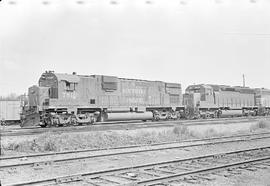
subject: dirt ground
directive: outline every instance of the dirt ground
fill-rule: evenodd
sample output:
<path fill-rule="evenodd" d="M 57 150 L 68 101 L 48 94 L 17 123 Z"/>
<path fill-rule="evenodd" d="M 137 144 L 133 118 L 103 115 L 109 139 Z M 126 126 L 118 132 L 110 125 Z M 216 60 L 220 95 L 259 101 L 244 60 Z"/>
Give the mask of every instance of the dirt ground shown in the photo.
<path fill-rule="evenodd" d="M 103 158 L 98 158 L 85 161 L 79 162 L 48 166 L 43 167 L 39 170 L 35 170 L 27 168 L 11 170 L 0 173 L 0 179 L 5 179 L 5 183 L 11 183 L 14 181 L 25 180 L 25 178 L 34 179 L 45 177 L 50 177 L 56 175 L 63 175 L 70 174 L 82 171 L 94 171 L 122 166 L 136 165 L 148 162 L 155 162 L 178 158 L 182 158 L 201 155 L 209 153 L 215 153 L 239 149 L 251 148 L 255 148 L 261 145 L 265 146 L 270 144 L 269 138 L 262 140 L 246 142 L 242 142 L 231 144 L 210 145 L 199 147 L 195 147 L 186 149 L 149 152 L 136 155 L 118 156 Z M 225 126 L 223 125 L 216 126 L 210 125 L 186 128 L 182 128 L 179 131 L 174 128 L 162 128 L 130 130 L 108 131 L 99 132 L 100 135 L 95 137 L 107 137 L 109 136 L 114 138 L 108 138 L 106 143 L 113 140 L 119 140 L 116 136 L 121 137 L 126 136 L 124 143 L 129 143 L 129 140 L 142 140 L 141 143 L 149 143 L 149 140 L 160 140 L 157 134 L 168 135 L 175 134 L 186 135 L 186 137 L 206 137 L 253 132 L 265 132 L 269 131 L 269 127 L 261 128 L 249 123 L 242 125 L 233 124 Z M 257 185 L 270 186 L 270 168 L 265 170 L 258 170 L 254 172 L 246 171 L 242 171 L 241 174 L 229 177 L 221 176 L 217 176 L 212 182 L 201 182 L 197 185 L 220 185 L 224 186 L 231 185 L 239 186 L 250 185 Z M 72 140 L 79 135 L 84 140 L 71 145 L 75 146 L 79 143 L 83 142 L 87 143 L 102 140 L 100 139 L 84 139 L 89 137 L 89 132 L 84 133 L 60 134 L 53 134 L 57 136 L 57 139 L 61 139 L 63 143 L 68 140 Z M 34 135 L 36 136 L 2 137 L 2 145 L 7 145 L 11 143 L 25 143 L 25 141 L 36 141 L 41 135 Z M 9 155 L 18 155 L 20 152 L 12 151 Z M 44 139 L 50 138 L 50 136 L 43 135 Z M 147 138 L 152 135 L 156 138 Z M 184 183 L 184 185 L 189 185 L 188 183 Z"/>
<path fill-rule="evenodd" d="M 58 163 L 47 166 L 38 167 L 36 170 L 30 167 L 23 167 L 1 172 L 0 179 L 2 179 L 7 183 L 16 181 L 29 180 L 33 180 L 41 178 L 49 178 L 58 175 L 76 174 L 76 173 L 101 170 L 115 168 L 138 165 L 146 163 L 151 163 L 172 160 L 185 158 L 202 155 L 217 153 L 222 153 L 230 151 L 239 150 L 250 148 L 255 148 L 259 146 L 266 146 L 270 143 L 269 139 L 262 139 L 254 141 L 249 141 L 237 142 L 228 144 L 210 145 L 192 147 L 181 149 L 171 149 L 159 151 L 153 151 L 135 154 L 120 155 L 88 159 L 84 160 L 71 162 L 67 163 Z M 236 177 L 231 180 L 227 178 L 226 179 L 220 176 L 212 182 L 204 183 L 200 183 L 206 185 L 210 184 L 217 185 L 233 185 L 231 184 L 239 185 L 240 183 L 245 186 L 246 180 L 242 182 L 240 178 Z M 252 179 L 256 184 L 260 179 L 264 183 L 268 183 L 268 179 L 266 175 L 270 172 L 262 172 Z"/>

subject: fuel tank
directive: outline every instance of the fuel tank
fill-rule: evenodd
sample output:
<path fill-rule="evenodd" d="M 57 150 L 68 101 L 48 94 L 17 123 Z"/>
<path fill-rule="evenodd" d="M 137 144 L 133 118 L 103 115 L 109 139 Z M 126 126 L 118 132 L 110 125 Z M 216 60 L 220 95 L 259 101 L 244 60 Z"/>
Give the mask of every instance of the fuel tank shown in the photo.
<path fill-rule="evenodd" d="M 222 110 L 221 117 L 238 117 L 243 115 L 242 110 Z"/>
<path fill-rule="evenodd" d="M 113 121 L 130 120 L 152 120 L 153 118 L 153 113 L 151 112 L 127 112 L 125 113 L 106 113 L 106 117 L 105 120 L 108 121 Z"/>

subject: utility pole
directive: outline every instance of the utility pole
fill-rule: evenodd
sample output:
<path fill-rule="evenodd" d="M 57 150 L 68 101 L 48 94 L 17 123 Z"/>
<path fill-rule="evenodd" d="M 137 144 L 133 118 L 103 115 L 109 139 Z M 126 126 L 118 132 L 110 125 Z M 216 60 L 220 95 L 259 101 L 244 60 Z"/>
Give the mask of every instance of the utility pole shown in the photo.
<path fill-rule="evenodd" d="M 243 87 L 245 87 L 245 75 L 243 73 Z"/>
<path fill-rule="evenodd" d="M 2 154 L 2 150 L 1 137 L 1 128 L 0 130 L 0 157 Z"/>

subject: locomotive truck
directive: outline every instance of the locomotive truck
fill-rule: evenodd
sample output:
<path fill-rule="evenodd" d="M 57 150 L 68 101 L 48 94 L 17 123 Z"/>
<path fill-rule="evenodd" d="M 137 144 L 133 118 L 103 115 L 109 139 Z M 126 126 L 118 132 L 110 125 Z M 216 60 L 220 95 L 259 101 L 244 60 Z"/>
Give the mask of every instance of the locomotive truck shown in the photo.
<path fill-rule="evenodd" d="M 34 125 L 38 122 L 42 127 L 51 126 L 73 125 L 107 121 L 134 120 L 146 120 L 175 119 L 180 118 L 184 108 L 182 104 L 182 95 L 181 84 L 175 83 L 167 83 L 160 81 L 153 81 L 119 78 L 114 76 L 94 75 L 84 75 L 56 73 L 52 71 L 47 71 L 41 75 L 37 86 L 33 86 L 28 89 L 28 105 L 23 107 L 23 111 L 21 119 L 21 127 L 25 126 Z"/>

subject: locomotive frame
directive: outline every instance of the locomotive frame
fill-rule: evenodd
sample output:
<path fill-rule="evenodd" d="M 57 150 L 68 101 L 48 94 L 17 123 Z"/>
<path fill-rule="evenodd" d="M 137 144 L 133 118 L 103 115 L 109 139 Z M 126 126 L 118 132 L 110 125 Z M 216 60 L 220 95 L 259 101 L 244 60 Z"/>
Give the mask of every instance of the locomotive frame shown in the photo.
<path fill-rule="evenodd" d="M 55 126 L 64 125 L 90 123 L 107 121 L 134 120 L 145 120 L 176 119 L 181 117 L 184 110 L 182 103 L 182 93 L 181 84 L 175 83 L 167 83 L 160 81 L 151 81 L 134 79 L 118 78 L 114 76 L 91 75 L 89 76 L 73 74 L 61 74 L 51 71 L 47 71 L 41 75 L 39 82 L 39 86 L 34 86 L 30 87 L 28 92 L 29 96 L 29 105 L 23 109 L 22 120 L 22 126 L 32 125 L 40 119 L 40 125 L 43 127 L 55 125 Z"/>

